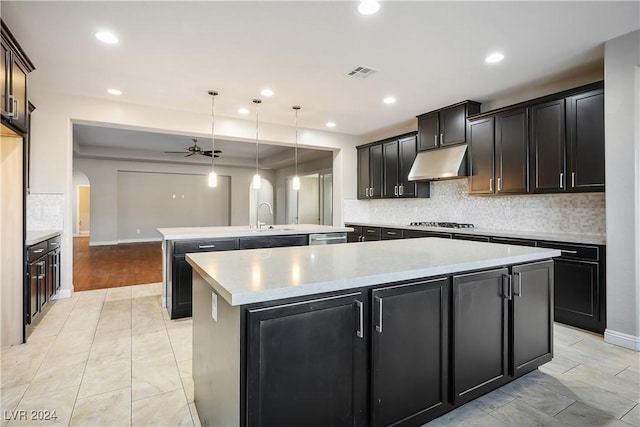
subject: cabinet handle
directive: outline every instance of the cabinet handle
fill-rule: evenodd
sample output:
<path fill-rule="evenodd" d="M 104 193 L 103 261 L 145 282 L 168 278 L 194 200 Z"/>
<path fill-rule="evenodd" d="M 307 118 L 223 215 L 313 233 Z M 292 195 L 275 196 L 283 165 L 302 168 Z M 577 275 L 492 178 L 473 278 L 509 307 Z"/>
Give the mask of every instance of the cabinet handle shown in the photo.
<path fill-rule="evenodd" d="M 559 178 L 559 182 L 561 190 L 562 189 L 564 189 L 564 173 L 560 173 Z"/>
<path fill-rule="evenodd" d="M 575 172 L 572 172 L 571 175 L 571 187 L 574 188 L 575 188 Z"/>
<path fill-rule="evenodd" d="M 503 284 L 503 297 L 508 300 L 512 300 L 512 291 L 513 291 L 512 287 L 512 283 L 511 276 L 506 274 L 502 274 Z M 506 283 L 506 292 L 505 289 L 505 281 Z"/>
<path fill-rule="evenodd" d="M 390 232 L 386 232 L 387 235 L 396 235 L 396 232 L 392 232 L 388 231 Z"/>
<path fill-rule="evenodd" d="M 13 101 L 14 107 L 14 111 L 12 111 L 12 116 L 16 119 L 20 118 L 19 117 L 19 100 L 16 98 L 14 98 Z"/>
<path fill-rule="evenodd" d="M 522 274 L 521 272 L 517 272 L 515 275 L 515 276 L 517 279 L 517 292 L 515 289 L 515 285 L 514 288 L 513 293 L 515 296 L 522 297 L 523 293 L 522 292 Z"/>
<path fill-rule="evenodd" d="M 43 249 L 36 249 L 38 250 L 34 250 L 33 253 L 41 253 L 45 250 Z"/>
<path fill-rule="evenodd" d="M 497 177 L 498 191 L 502 191 L 502 180 L 500 177 L 498 179 Z"/>
<path fill-rule="evenodd" d="M 359 324 L 357 332 L 357 337 L 359 338 L 363 338 L 363 329 L 364 325 L 363 324 L 364 320 L 363 313 L 363 303 L 360 301 L 356 300 L 356 304 L 358 308 L 359 312 Z"/>
<path fill-rule="evenodd" d="M 211 244 L 212 245 L 198 245 L 199 249 L 204 249 L 215 248 L 215 245 Z"/>
<path fill-rule="evenodd" d="M 490 186 L 489 191 L 492 192 L 494 191 L 493 186 L 493 178 L 490 178 L 489 182 Z"/>
<path fill-rule="evenodd" d="M 14 117 L 15 112 L 13 111 L 15 104 L 13 101 L 14 100 L 14 96 L 12 95 L 8 95 L 9 103 L 9 111 L 7 111 L 7 115 L 10 117 Z"/>
<path fill-rule="evenodd" d="M 378 303 L 379 313 L 379 318 L 378 325 L 375 326 L 376 331 L 380 333 L 384 332 L 383 331 L 383 303 L 382 298 L 376 296 L 375 299 Z"/>
<path fill-rule="evenodd" d="M 443 136 L 444 136 L 441 132 L 440 137 L 440 145 L 444 144 L 443 143 Z"/>
<path fill-rule="evenodd" d="M 404 186 L 402 183 L 399 187 L 399 194 L 401 197 L 404 193 Z"/>
<path fill-rule="evenodd" d="M 394 195 L 397 196 L 398 196 L 398 188 L 397 184 L 394 188 Z"/>
<path fill-rule="evenodd" d="M 561 250 L 561 253 L 564 254 L 578 254 L 578 251 L 572 250 Z"/>
<path fill-rule="evenodd" d="M 434 145 L 437 146 L 438 146 L 438 135 L 436 135 L 438 134 L 434 135 Z"/>
<path fill-rule="evenodd" d="M 371 188 L 370 186 L 369 197 L 373 197 L 373 192 L 374 188 L 372 187 Z"/>
<path fill-rule="evenodd" d="M 369 188 L 367 188 L 369 187 L 365 188 L 365 196 L 368 197 L 369 197 Z"/>

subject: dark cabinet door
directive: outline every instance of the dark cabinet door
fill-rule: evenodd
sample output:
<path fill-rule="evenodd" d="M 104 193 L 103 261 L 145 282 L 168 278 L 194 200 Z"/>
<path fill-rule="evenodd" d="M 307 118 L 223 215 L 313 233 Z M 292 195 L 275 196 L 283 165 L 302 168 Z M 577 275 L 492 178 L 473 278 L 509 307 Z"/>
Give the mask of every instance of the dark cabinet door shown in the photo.
<path fill-rule="evenodd" d="M 453 363 L 453 398 L 456 405 L 472 400 L 501 384 L 508 374 L 508 298 L 508 269 L 504 268 L 483 272 L 453 276 L 453 308 L 452 321 L 453 341 L 452 345 Z"/>
<path fill-rule="evenodd" d="M 566 166 L 565 160 L 566 156 L 565 149 L 565 99 L 560 99 L 530 107 L 530 147 L 531 169 L 531 184 L 532 192 L 539 193 L 564 191 L 566 182 L 565 175 Z"/>
<path fill-rule="evenodd" d="M 364 199 L 369 198 L 370 176 L 370 162 L 369 147 L 364 148 L 359 148 L 357 152 L 358 157 L 357 162 L 358 184 L 358 193 L 357 195 L 358 199 Z"/>
<path fill-rule="evenodd" d="M 404 197 L 416 197 L 416 182 L 408 181 L 408 176 L 417 154 L 416 137 L 412 135 L 412 137 L 400 139 L 398 142 L 399 160 L 398 173 L 399 196 Z"/>
<path fill-rule="evenodd" d="M 555 320 L 559 322 L 602 333 L 604 329 L 601 317 L 600 308 L 604 301 L 600 301 L 601 289 L 601 284 L 599 278 L 599 263 L 594 261 L 574 260 L 556 257 L 554 267 L 555 286 L 554 290 Z"/>
<path fill-rule="evenodd" d="M 417 151 L 423 151 L 438 148 L 440 144 L 439 138 L 438 117 L 438 113 L 436 112 L 418 117 L 418 144 Z"/>
<path fill-rule="evenodd" d="M 511 193 L 520 194 L 528 192 L 528 177 L 529 157 L 528 134 L 528 110 L 526 108 L 506 112 L 496 116 L 495 122 L 496 184 L 496 193 Z"/>
<path fill-rule="evenodd" d="M 481 119 L 468 122 L 469 149 L 468 147 L 470 165 L 469 184 L 469 194 L 490 194 L 494 192 L 494 117 Z"/>
<path fill-rule="evenodd" d="M 271 248 L 277 247 L 306 246 L 308 243 L 308 235 L 294 235 L 292 236 L 270 236 L 248 237 L 243 237 L 239 239 L 239 249 Z"/>
<path fill-rule="evenodd" d="M 373 299 L 372 356 L 371 384 L 372 426 L 387 426 L 402 422 L 413 425 L 419 425 L 444 412 L 448 406 L 448 394 L 449 278 L 431 280 L 391 286 L 374 290 L 372 294 Z"/>
<path fill-rule="evenodd" d="M 383 168 L 383 158 L 382 145 L 376 145 L 371 147 L 370 148 L 370 186 L 369 193 L 371 198 L 382 198 Z"/>
<path fill-rule="evenodd" d="M 439 114 L 439 119 L 440 145 L 443 146 L 458 144 L 466 142 L 466 104 L 456 106 L 442 110 Z"/>
<path fill-rule="evenodd" d="M 383 176 L 382 197 L 387 198 L 399 196 L 399 184 L 398 180 L 399 172 L 399 160 L 398 141 L 393 141 L 382 144 L 383 166 Z"/>
<path fill-rule="evenodd" d="M 30 324 L 38 314 L 40 309 L 39 302 L 39 287 L 41 279 L 43 265 L 41 261 L 33 261 L 28 266 L 28 277 L 29 281 L 28 296 L 27 319 L 27 324 Z"/>
<path fill-rule="evenodd" d="M 11 73 L 12 99 L 10 99 L 12 116 L 12 124 L 16 126 L 23 131 L 27 130 L 28 109 L 27 94 L 27 76 L 28 72 L 26 68 L 22 63 L 15 55 L 11 55 L 12 61 Z"/>
<path fill-rule="evenodd" d="M 192 312 L 192 266 L 186 261 L 184 253 L 179 255 L 174 255 L 172 268 L 173 278 L 172 277 L 173 285 L 171 315 L 172 319 L 191 316 Z"/>
<path fill-rule="evenodd" d="M 55 293 L 57 288 L 56 285 L 56 266 L 57 262 L 56 259 L 57 255 L 55 251 L 51 251 L 47 256 L 48 260 L 47 261 L 47 269 L 48 271 L 46 285 L 46 289 L 47 299 L 50 300 Z"/>
<path fill-rule="evenodd" d="M 4 43 L 0 43 L 0 112 L 3 116 L 8 112 L 9 88 L 9 81 L 8 74 L 10 67 L 9 49 Z"/>
<path fill-rule="evenodd" d="M 367 424 L 367 333 L 364 328 L 367 317 L 366 298 L 360 291 L 349 294 L 266 308 L 249 309 L 247 319 L 247 426 L 350 426 Z"/>
<path fill-rule="evenodd" d="M 553 261 L 545 261 L 536 263 L 514 266 L 512 270 L 513 276 L 513 296 L 512 325 L 510 330 L 511 366 L 511 375 L 519 376 L 530 371 L 551 360 L 553 353 Z"/>
<path fill-rule="evenodd" d="M 567 186 L 573 191 L 604 191 L 605 183 L 605 173 L 604 120 L 604 90 L 595 90 L 567 98 L 568 147 L 571 173 L 569 182 Z"/>

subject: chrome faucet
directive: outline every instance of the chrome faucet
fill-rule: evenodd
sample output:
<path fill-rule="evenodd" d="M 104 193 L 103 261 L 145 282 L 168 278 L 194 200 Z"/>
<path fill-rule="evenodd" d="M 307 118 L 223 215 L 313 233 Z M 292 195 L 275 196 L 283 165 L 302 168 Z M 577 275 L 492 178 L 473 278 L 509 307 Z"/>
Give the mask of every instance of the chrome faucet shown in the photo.
<path fill-rule="evenodd" d="M 272 205 L 268 202 L 260 202 L 257 208 L 256 217 L 256 223 L 257 221 L 256 228 L 259 229 L 264 225 L 267 223 L 261 223 L 259 220 L 260 206 L 261 208 L 264 204 L 265 205 L 269 208 L 269 211 L 273 222 L 273 210 Z"/>

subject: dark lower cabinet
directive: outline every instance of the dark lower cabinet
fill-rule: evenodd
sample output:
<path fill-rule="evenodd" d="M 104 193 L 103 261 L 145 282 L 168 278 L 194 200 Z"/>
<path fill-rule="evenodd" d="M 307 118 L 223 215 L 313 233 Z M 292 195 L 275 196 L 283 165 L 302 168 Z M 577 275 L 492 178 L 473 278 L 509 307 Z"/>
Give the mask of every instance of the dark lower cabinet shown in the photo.
<path fill-rule="evenodd" d="M 23 307 L 24 325 L 30 325 L 54 297 L 61 287 L 60 272 L 60 235 L 46 240 L 36 243 L 25 248 L 25 269 L 24 290 L 23 294 L 24 302 Z"/>
<path fill-rule="evenodd" d="M 512 304 L 510 312 L 510 350 L 510 375 L 515 376 L 520 376 L 551 360 L 553 355 L 553 261 L 546 261 L 512 267 L 512 287 L 511 292 Z"/>
<path fill-rule="evenodd" d="M 600 309 L 599 262 L 564 259 L 556 259 L 555 264 L 557 286 L 555 296 L 555 317 L 557 321 L 590 330 L 598 329 L 596 332 L 603 333 L 603 327 L 600 331 Z"/>
<path fill-rule="evenodd" d="M 449 407 L 448 399 L 449 295 L 450 291 L 449 278 L 413 282 L 372 290 L 373 324 L 371 330 L 372 353 L 371 358 L 371 409 L 373 426 L 389 426 L 404 423 L 408 425 L 419 425 L 445 412 Z"/>
<path fill-rule="evenodd" d="M 367 424 L 367 335 L 364 331 L 366 297 L 361 291 L 348 294 L 265 308 L 249 309 L 247 313 L 247 426 L 350 426 Z"/>
<path fill-rule="evenodd" d="M 452 325 L 453 335 L 452 352 L 453 398 L 456 405 L 472 400 L 487 392 L 503 383 L 508 374 L 508 290 L 506 284 L 509 272 L 507 268 L 503 268 L 484 272 L 453 276 L 453 302 Z"/>
<path fill-rule="evenodd" d="M 516 377 L 524 374 L 551 360 L 553 353 L 553 261 L 549 260 L 483 272 L 453 276 L 453 308 L 452 321 L 453 337 L 452 354 L 453 396 L 455 405 L 462 404 L 498 387 Z"/>
<path fill-rule="evenodd" d="M 308 244 L 308 235 L 296 235 L 290 236 L 284 235 L 286 236 L 270 236 L 248 237 L 243 237 L 239 238 L 239 249 L 273 248 L 275 247 L 304 246 Z"/>

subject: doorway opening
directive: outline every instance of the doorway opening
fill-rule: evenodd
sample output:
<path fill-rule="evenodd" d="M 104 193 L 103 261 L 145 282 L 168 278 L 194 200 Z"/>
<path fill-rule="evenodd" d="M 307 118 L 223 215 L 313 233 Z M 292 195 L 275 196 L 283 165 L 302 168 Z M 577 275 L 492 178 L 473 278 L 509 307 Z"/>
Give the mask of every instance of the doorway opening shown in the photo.
<path fill-rule="evenodd" d="M 333 225 L 333 174 L 331 170 L 326 170 L 320 172 L 312 173 L 300 176 L 300 189 L 297 191 L 292 189 L 292 176 L 287 178 L 287 223 Z"/>
<path fill-rule="evenodd" d="M 78 221 L 77 226 L 78 232 L 77 234 L 81 236 L 90 236 L 90 186 L 86 185 L 87 186 L 78 186 L 78 210 L 77 215 Z"/>

